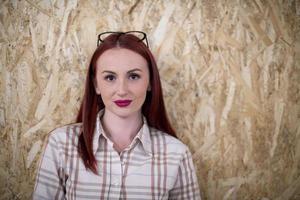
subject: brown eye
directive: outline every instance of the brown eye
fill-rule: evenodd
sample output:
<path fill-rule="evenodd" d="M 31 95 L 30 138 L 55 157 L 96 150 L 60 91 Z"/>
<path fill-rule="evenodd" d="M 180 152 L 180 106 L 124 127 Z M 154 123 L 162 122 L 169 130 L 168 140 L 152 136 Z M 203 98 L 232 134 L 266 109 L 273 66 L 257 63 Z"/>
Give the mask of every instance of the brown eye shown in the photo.
<path fill-rule="evenodd" d="M 129 75 L 129 79 L 132 80 L 138 80 L 140 77 L 141 76 L 135 73 L 133 73 Z"/>
<path fill-rule="evenodd" d="M 104 77 L 105 80 L 110 81 L 110 82 L 115 80 L 117 78 L 113 75 L 108 75 Z"/>

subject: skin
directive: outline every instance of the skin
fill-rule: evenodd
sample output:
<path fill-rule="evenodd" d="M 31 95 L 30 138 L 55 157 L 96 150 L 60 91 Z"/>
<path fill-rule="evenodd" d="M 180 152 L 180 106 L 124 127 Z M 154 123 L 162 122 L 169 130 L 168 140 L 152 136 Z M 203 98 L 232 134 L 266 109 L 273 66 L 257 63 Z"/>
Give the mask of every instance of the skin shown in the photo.
<path fill-rule="evenodd" d="M 146 97 L 147 92 L 150 88 L 149 83 L 149 71 L 147 61 L 140 55 L 130 50 L 122 48 L 114 48 L 106 51 L 97 59 L 95 87 L 96 93 L 101 96 L 105 106 L 105 111 L 102 120 L 103 127 L 106 134 L 114 144 L 114 148 L 119 152 L 123 151 L 132 141 L 142 126 L 142 116 L 141 109 Z M 131 103 L 125 107 L 120 107 L 114 102 L 117 100 L 131 100 Z"/>

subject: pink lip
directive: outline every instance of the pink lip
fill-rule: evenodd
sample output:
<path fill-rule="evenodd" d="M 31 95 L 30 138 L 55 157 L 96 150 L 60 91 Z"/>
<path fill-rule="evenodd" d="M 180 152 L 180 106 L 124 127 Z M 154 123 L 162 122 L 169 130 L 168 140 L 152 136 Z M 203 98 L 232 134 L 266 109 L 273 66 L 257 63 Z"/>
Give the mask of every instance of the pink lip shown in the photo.
<path fill-rule="evenodd" d="M 115 104 L 120 107 L 126 107 L 133 101 L 131 100 L 117 100 L 113 102 L 115 103 Z"/>

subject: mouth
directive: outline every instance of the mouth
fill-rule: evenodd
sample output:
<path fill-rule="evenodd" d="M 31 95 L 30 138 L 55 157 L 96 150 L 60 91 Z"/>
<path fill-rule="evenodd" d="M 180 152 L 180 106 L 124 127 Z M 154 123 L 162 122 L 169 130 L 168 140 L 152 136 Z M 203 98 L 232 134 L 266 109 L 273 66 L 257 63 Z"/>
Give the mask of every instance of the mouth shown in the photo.
<path fill-rule="evenodd" d="M 132 101 L 133 100 L 118 100 L 114 101 L 115 104 L 120 107 L 125 107 L 129 106 Z"/>

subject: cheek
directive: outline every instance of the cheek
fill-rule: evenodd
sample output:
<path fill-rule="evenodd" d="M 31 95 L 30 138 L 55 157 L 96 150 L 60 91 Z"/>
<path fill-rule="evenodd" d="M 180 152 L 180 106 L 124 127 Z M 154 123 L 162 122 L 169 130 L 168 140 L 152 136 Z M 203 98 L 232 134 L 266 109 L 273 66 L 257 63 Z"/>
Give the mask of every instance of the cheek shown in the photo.
<path fill-rule="evenodd" d="M 143 84 L 141 85 L 140 85 L 134 88 L 134 89 L 136 96 L 141 97 L 139 98 L 144 98 L 146 96 L 148 87 L 148 84 Z"/>
<path fill-rule="evenodd" d="M 103 98 L 104 98 L 110 95 L 111 91 L 112 91 L 111 86 L 107 85 L 103 79 L 97 79 L 97 87 L 99 92 L 102 97 Z"/>
<path fill-rule="evenodd" d="M 101 95 L 102 97 L 106 97 L 110 95 L 111 91 L 111 88 L 110 90 L 107 86 L 106 88 L 102 83 L 102 85 L 98 87 Z"/>

